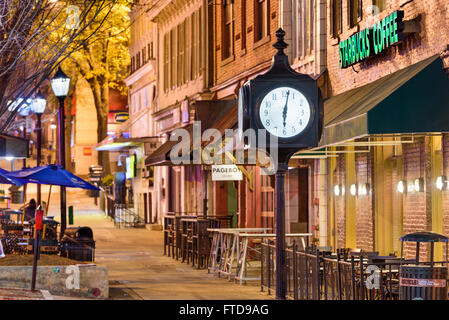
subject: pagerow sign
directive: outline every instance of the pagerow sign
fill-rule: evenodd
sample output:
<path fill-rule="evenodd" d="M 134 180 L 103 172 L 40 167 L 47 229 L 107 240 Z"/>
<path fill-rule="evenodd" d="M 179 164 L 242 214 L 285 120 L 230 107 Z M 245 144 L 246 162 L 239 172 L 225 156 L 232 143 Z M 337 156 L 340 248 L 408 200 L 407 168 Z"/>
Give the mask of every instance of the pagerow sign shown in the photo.
<path fill-rule="evenodd" d="M 404 11 L 396 11 L 374 24 L 372 28 L 364 29 L 345 40 L 339 43 L 340 68 L 346 68 L 359 62 L 371 56 L 379 54 L 387 48 L 396 44 L 404 40 L 403 29 L 404 31 L 404 24 L 402 20 L 404 16 Z"/>
<path fill-rule="evenodd" d="M 212 165 L 212 181 L 229 181 L 242 180 L 242 173 L 240 169 L 235 165 Z"/>

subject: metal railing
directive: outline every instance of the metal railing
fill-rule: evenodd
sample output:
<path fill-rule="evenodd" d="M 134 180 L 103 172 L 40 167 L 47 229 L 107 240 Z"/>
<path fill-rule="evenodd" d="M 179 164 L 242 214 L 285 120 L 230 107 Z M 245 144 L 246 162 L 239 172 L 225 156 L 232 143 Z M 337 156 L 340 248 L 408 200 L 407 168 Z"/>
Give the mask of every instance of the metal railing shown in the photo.
<path fill-rule="evenodd" d="M 363 262 L 363 257 L 358 258 L 353 256 L 345 260 L 342 255 L 338 254 L 333 258 L 324 254 L 318 250 L 311 251 L 307 250 L 298 250 L 298 245 L 294 242 L 286 250 L 287 294 L 287 298 L 297 300 L 398 300 L 398 270 L 401 262 L 376 263 L 368 264 Z M 275 290 L 276 284 L 275 274 L 276 270 L 275 241 L 265 239 L 262 243 L 261 258 L 261 291 L 267 290 L 269 295 Z M 376 269 L 378 282 L 372 284 L 368 278 L 373 277 L 372 269 Z"/>
<path fill-rule="evenodd" d="M 292 245 L 286 249 L 287 292 L 288 299 L 311 300 L 320 300 L 320 260 L 318 255 L 307 253 L 304 251 L 299 251 L 295 240 Z M 261 291 L 267 290 L 269 295 L 276 285 L 275 272 L 276 263 L 275 246 L 274 241 L 267 239 L 262 242 L 261 255 Z"/>
<path fill-rule="evenodd" d="M 141 227 L 145 225 L 143 220 L 133 208 L 129 208 L 126 204 L 120 204 L 116 203 L 114 206 L 114 223 L 118 228 Z"/>

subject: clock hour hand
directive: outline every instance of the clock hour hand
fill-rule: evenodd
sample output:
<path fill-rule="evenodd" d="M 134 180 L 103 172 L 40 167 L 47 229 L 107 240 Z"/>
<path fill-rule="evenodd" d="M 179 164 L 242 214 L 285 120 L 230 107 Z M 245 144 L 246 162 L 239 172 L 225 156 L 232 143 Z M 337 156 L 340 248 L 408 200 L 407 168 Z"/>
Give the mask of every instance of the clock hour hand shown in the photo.
<path fill-rule="evenodd" d="M 287 108 L 288 104 L 288 100 L 290 91 L 287 91 L 287 96 L 285 105 L 283 111 L 283 124 L 285 128 L 286 125 L 286 119 L 288 107 Z"/>

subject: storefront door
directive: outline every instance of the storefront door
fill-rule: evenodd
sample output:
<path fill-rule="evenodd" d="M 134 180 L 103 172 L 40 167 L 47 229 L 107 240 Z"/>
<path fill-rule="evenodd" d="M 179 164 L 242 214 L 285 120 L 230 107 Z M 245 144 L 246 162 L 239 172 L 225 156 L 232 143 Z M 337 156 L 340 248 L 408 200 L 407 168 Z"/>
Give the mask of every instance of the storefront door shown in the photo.
<path fill-rule="evenodd" d="M 238 195 L 237 189 L 235 186 L 236 183 L 233 181 L 227 181 L 227 201 L 228 215 L 233 216 L 232 225 L 233 228 L 237 228 L 238 219 L 237 218 L 237 213 L 238 209 L 237 202 L 237 193 Z"/>
<path fill-rule="evenodd" d="M 298 167 L 300 168 L 289 169 L 286 184 L 286 220 L 287 224 L 286 227 L 290 233 L 307 233 L 309 230 L 309 180 L 308 167 Z"/>

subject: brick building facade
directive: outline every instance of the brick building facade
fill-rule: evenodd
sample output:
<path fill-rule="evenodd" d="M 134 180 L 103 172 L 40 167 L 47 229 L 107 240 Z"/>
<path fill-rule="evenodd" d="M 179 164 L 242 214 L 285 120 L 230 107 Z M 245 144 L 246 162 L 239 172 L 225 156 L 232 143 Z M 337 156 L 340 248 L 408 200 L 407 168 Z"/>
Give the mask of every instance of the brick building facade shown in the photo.
<path fill-rule="evenodd" d="M 413 232 L 427 230 L 448 235 L 447 219 L 447 191 L 436 189 L 435 182 L 437 177 L 448 174 L 447 158 L 447 135 L 443 130 L 430 128 L 425 130 L 397 131 L 392 130 L 386 134 L 368 134 L 364 136 L 342 136 L 331 144 L 323 144 L 329 151 L 341 150 L 345 153 L 336 153 L 337 158 L 328 158 L 330 192 L 329 197 L 328 224 L 329 244 L 338 247 L 360 248 L 369 251 L 379 251 L 384 254 L 395 253 L 400 254 L 399 236 Z M 449 45 L 449 35 L 446 31 L 449 5 L 448 1 L 381 1 L 377 0 L 353 1 L 332 0 L 327 3 L 327 62 L 329 98 L 336 99 L 341 96 L 353 98 L 367 88 L 373 91 L 358 102 L 352 101 L 352 109 L 368 104 L 371 99 L 376 99 L 375 92 L 386 78 L 398 76 L 398 71 L 405 72 L 434 55 L 443 68 L 447 63 L 444 53 Z M 370 27 L 398 10 L 403 11 L 406 28 L 405 40 L 346 68 L 340 68 L 340 44 L 358 32 Z M 396 84 L 391 94 L 417 80 L 418 74 L 405 81 Z M 330 191 L 337 185 L 345 188 L 345 195 Z M 342 112 L 351 113 L 356 118 L 362 116 L 361 112 L 353 111 L 349 108 Z M 399 192 L 398 185 L 401 179 L 405 182 L 405 192 Z M 366 195 L 359 187 L 365 184 L 369 187 Z M 415 250 L 407 244 L 406 251 L 409 256 Z M 413 119 L 413 115 L 404 114 L 404 122 Z M 351 194 L 350 189 L 354 183 L 357 193 Z M 423 258 L 429 253 L 424 249 L 420 252 Z M 355 118 L 342 117 L 343 121 L 351 121 Z M 439 248 L 438 255 L 442 257 L 443 252 Z M 338 124 L 335 120 L 328 128 Z M 413 189 L 416 179 L 418 189 Z M 423 189 L 418 187 L 420 178 Z M 390 104 L 393 110 L 398 104 Z M 421 98 L 427 94 L 422 92 Z M 402 127 L 399 121 L 397 127 Z"/>

